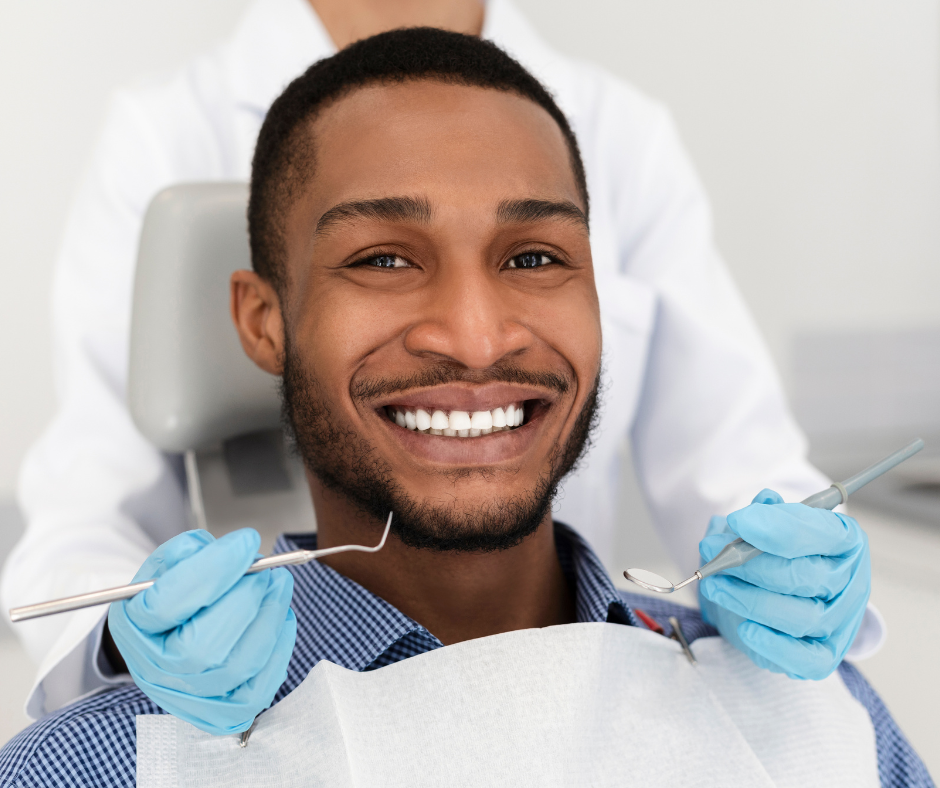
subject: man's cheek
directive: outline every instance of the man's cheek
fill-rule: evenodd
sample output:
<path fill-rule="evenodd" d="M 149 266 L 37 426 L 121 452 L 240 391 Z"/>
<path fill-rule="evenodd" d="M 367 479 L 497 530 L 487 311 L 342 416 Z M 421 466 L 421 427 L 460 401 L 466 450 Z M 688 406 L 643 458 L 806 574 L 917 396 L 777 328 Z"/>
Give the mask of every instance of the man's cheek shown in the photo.
<path fill-rule="evenodd" d="M 375 327 L 371 323 L 372 317 L 367 310 L 351 308 L 343 299 L 338 299 L 327 293 L 312 298 L 307 313 L 308 317 L 303 327 L 304 349 L 310 357 L 318 359 L 320 363 L 328 365 L 332 372 L 334 368 L 362 355 L 367 340 L 375 335 Z"/>
<path fill-rule="evenodd" d="M 590 389 L 601 367 L 602 349 L 602 334 L 599 320 L 595 320 L 589 310 L 569 309 L 556 312 L 554 321 L 545 335 L 548 343 L 564 358 L 574 371 L 579 390 Z"/>

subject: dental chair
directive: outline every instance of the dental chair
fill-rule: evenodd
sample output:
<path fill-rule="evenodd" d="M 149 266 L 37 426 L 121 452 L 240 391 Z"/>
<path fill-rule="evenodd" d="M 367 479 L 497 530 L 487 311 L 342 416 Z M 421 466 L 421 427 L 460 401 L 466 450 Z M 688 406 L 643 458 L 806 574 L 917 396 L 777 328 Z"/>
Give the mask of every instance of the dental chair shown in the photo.
<path fill-rule="evenodd" d="M 281 425 L 277 379 L 258 369 L 244 353 L 229 313 L 229 277 L 234 270 L 251 268 L 246 215 L 248 188 L 243 183 L 177 184 L 156 195 L 149 207 L 143 224 L 134 284 L 127 402 L 136 427 L 158 448 L 172 457 L 182 457 L 193 527 L 204 528 L 218 535 L 248 525 L 262 532 L 262 549 L 267 552 L 276 533 L 314 529 L 315 522 L 302 465 L 287 449 Z"/>

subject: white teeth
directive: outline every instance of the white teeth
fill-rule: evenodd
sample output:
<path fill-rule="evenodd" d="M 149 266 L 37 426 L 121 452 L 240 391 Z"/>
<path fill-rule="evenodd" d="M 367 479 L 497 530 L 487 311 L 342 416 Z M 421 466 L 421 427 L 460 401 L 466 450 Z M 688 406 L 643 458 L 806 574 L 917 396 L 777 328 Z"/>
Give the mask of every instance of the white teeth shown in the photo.
<path fill-rule="evenodd" d="M 493 419 L 491 411 L 479 411 L 472 414 L 470 420 L 470 428 L 479 430 L 492 428 L 493 424 Z"/>
<path fill-rule="evenodd" d="M 451 411 L 449 418 L 449 428 L 455 430 L 469 430 L 471 426 L 470 413 L 463 411 Z"/>
<path fill-rule="evenodd" d="M 453 411 L 448 415 L 445 411 L 435 410 L 431 413 L 424 409 L 411 410 L 399 407 L 388 407 L 387 411 L 388 417 L 400 427 L 415 431 L 450 437 L 476 437 L 515 428 L 521 425 L 524 419 L 524 405 L 514 403 L 504 407 L 499 407 L 492 410 L 471 412 L 461 411 Z"/>
<path fill-rule="evenodd" d="M 477 437 L 485 432 L 488 433 L 492 431 L 493 421 L 492 411 L 480 411 L 471 413 L 470 420 L 470 426 L 469 437 Z"/>

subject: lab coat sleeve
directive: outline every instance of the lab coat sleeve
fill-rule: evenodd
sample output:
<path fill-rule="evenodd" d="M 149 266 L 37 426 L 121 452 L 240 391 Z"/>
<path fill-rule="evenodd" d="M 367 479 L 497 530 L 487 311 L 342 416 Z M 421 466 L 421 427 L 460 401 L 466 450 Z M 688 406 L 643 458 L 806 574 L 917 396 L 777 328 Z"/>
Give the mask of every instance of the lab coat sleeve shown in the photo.
<path fill-rule="evenodd" d="M 789 500 L 799 500 L 829 483 L 806 459 L 807 442 L 790 413 L 770 356 L 726 267 L 714 247 L 708 202 L 666 111 L 622 85 L 613 85 L 598 103 L 602 133 L 597 155 L 620 166 L 593 189 L 595 199 L 609 200 L 616 218 L 618 258 L 616 275 L 651 291 L 655 302 L 645 370 L 631 431 L 631 441 L 637 475 L 658 531 L 681 571 L 691 573 L 698 564 L 698 543 L 712 514 L 725 514 L 748 503 L 761 488 L 772 487 Z"/>
<path fill-rule="evenodd" d="M 156 544 L 188 527 L 180 474 L 172 458 L 162 455 L 139 434 L 130 419 L 125 397 L 132 284 L 141 219 L 152 195 L 175 177 L 157 137 L 131 95 L 117 96 L 89 171 L 73 204 L 54 274 L 52 302 L 55 382 L 58 405 L 54 419 L 26 457 L 19 480 L 18 497 L 27 522 L 26 532 L 4 565 L 1 597 L 6 608 L 127 583 Z M 101 607 L 15 624 L 16 630 L 30 656 L 41 666 L 26 709 L 34 718 L 121 678 L 109 677 L 99 657 L 100 636 L 107 608 Z"/>
<path fill-rule="evenodd" d="M 698 544 L 712 515 L 728 513 L 748 504 L 758 491 L 769 486 L 788 500 L 799 500 L 829 485 L 830 481 L 807 461 L 807 442 L 790 411 L 771 357 L 743 300 L 714 245 L 711 215 L 706 197 L 667 113 L 658 109 L 658 119 L 646 141 L 641 170 L 629 173 L 636 189 L 616 207 L 622 214 L 618 227 L 628 230 L 620 240 L 620 274 L 645 283 L 656 295 L 656 310 L 643 384 L 631 433 L 635 467 L 657 530 L 684 577 L 690 575 L 699 564 Z M 873 653 L 884 639 L 885 629 L 879 615 L 870 609 L 851 657 L 858 659 Z M 622 120 L 604 125 L 608 128 L 625 128 Z M 617 102 L 607 103 L 608 111 L 616 112 Z"/>

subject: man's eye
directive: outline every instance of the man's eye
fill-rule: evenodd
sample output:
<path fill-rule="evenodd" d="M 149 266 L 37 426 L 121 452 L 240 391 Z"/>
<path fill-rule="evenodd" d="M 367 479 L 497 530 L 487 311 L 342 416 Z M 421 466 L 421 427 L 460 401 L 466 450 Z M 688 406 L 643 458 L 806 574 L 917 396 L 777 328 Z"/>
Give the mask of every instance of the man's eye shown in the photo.
<path fill-rule="evenodd" d="M 383 268 L 391 269 L 392 268 L 402 268 L 409 267 L 409 263 L 405 259 L 395 255 L 378 255 L 361 261 L 359 265 L 370 267 Z"/>
<path fill-rule="evenodd" d="M 551 257 L 541 252 L 526 252 L 510 258 L 507 264 L 508 268 L 532 269 L 546 266 L 554 263 L 556 261 Z"/>

